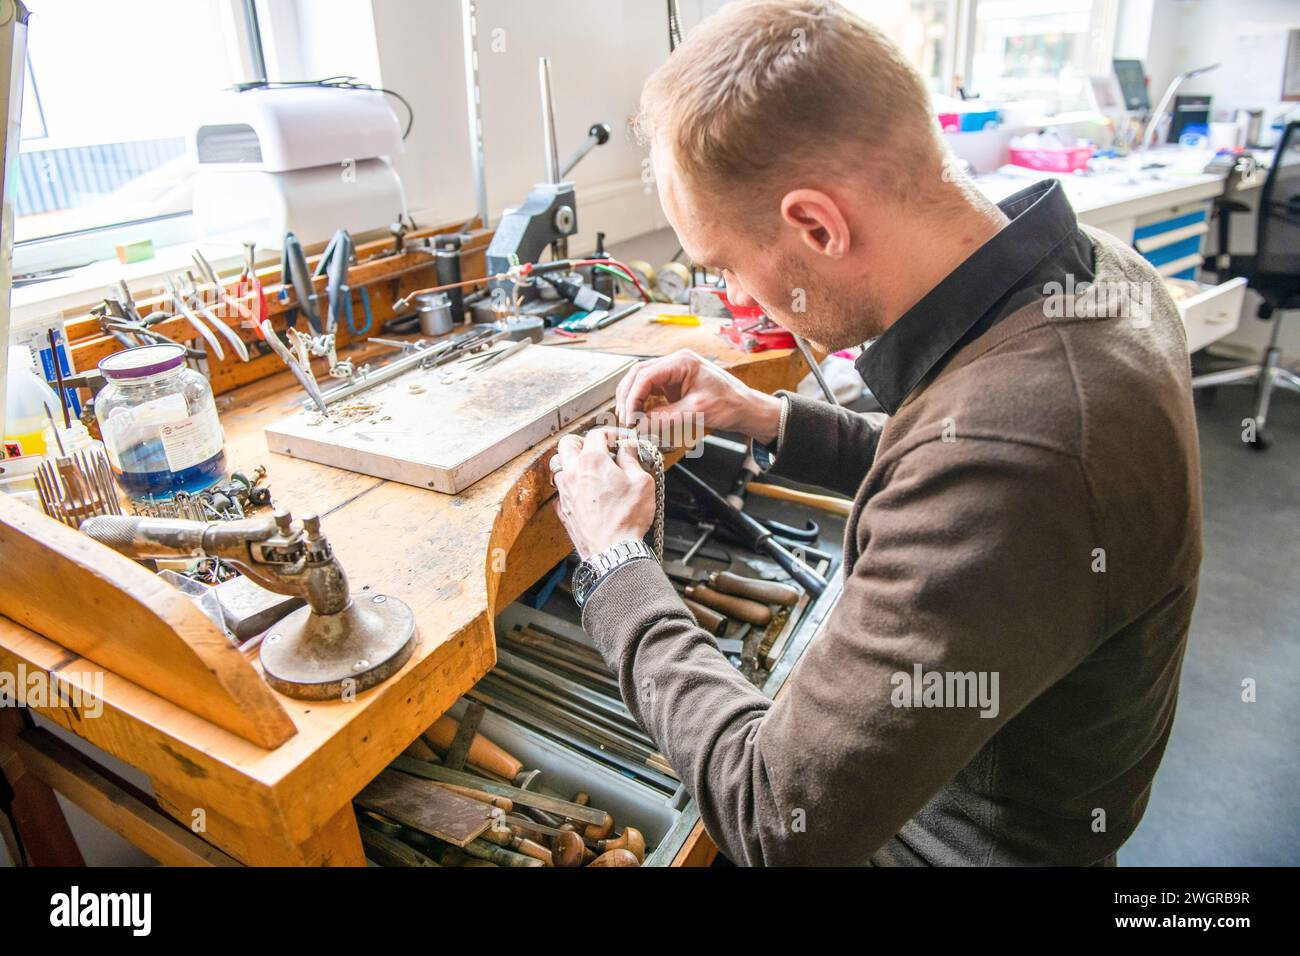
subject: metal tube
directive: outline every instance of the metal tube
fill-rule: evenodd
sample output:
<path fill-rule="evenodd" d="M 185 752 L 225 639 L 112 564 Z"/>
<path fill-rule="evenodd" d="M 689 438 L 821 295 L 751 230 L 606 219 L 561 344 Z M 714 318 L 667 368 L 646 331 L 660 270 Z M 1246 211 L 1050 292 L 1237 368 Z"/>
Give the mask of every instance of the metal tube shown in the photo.
<path fill-rule="evenodd" d="M 546 169 L 546 182 L 553 184 L 559 183 L 561 178 L 555 125 L 554 104 L 552 91 L 550 59 L 542 56 L 539 60 L 539 79 L 541 100 Z"/>
<path fill-rule="evenodd" d="M 618 715 L 611 715 L 600 709 L 584 703 L 579 699 L 557 688 L 553 685 L 498 666 L 492 673 L 497 678 L 507 684 L 518 687 L 550 702 L 562 711 L 571 712 L 613 733 L 641 745 L 651 754 L 656 748 L 652 741 L 633 726 L 629 720 Z"/>
<path fill-rule="evenodd" d="M 545 667 L 498 647 L 497 669 L 540 684 L 545 684 L 568 697 L 577 701 L 589 709 L 602 712 L 608 718 L 630 724 L 638 735 L 642 735 L 623 702 L 571 680 Z"/>
<path fill-rule="evenodd" d="M 475 189 L 476 213 L 484 229 L 490 225 L 488 210 L 485 157 L 477 49 L 477 0 L 462 0 L 462 19 L 468 116 L 471 153 L 471 163 Z"/>
<path fill-rule="evenodd" d="M 1218 68 L 1220 64 L 1217 63 L 1186 71 L 1177 75 L 1170 83 L 1151 116 L 1142 134 L 1140 151 L 1143 155 L 1153 146 L 1162 118 L 1168 110 L 1179 87 L 1187 80 Z"/>

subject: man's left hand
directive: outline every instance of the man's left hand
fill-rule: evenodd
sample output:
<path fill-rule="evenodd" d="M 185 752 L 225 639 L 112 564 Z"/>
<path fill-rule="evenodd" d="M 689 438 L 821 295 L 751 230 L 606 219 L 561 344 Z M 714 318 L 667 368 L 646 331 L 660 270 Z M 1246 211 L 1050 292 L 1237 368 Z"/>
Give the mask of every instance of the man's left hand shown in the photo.
<path fill-rule="evenodd" d="M 635 452 L 627 444 L 619 444 L 616 459 L 609 451 L 614 435 L 597 428 L 585 436 L 567 435 L 560 440 L 556 456 L 551 463 L 558 495 L 554 506 L 580 557 L 585 559 L 623 541 L 643 538 L 654 522 L 655 502 L 654 480 L 642 467 Z"/>

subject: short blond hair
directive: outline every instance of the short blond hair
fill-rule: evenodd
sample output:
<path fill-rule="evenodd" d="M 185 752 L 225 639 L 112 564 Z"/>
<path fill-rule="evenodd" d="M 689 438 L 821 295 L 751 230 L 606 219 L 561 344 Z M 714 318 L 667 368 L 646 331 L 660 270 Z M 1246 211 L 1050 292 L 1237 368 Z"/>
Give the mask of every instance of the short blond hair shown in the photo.
<path fill-rule="evenodd" d="M 942 167 L 946 153 L 923 78 L 884 33 L 832 0 L 737 0 L 699 24 L 645 84 L 635 126 L 644 143 L 658 141 L 670 148 L 675 164 L 687 178 L 726 190 L 774 185 L 797 166 L 836 175 L 842 170 L 867 166 L 883 191 L 897 194 Z"/>

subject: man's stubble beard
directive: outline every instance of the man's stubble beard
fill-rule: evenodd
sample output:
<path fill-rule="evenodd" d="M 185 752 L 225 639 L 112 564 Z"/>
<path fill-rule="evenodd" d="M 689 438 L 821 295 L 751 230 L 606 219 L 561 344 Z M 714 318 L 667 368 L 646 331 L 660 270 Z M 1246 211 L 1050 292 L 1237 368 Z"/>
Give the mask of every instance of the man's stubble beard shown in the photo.
<path fill-rule="evenodd" d="M 810 341 L 824 351 L 832 352 L 859 345 L 879 336 L 887 327 L 879 297 L 866 279 L 852 285 L 837 284 L 803 273 L 797 261 L 790 257 L 782 260 L 778 266 L 782 286 L 790 290 L 790 298 L 772 318 L 790 331 Z M 794 313 L 793 307 L 798 291 L 802 289 L 804 310 Z"/>

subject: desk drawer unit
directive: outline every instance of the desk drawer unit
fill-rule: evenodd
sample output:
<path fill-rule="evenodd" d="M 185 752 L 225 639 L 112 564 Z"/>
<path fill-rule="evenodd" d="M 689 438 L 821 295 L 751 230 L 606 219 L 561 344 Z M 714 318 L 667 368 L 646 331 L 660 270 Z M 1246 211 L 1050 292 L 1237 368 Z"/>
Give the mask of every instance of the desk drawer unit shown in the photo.
<path fill-rule="evenodd" d="M 1152 264 L 1161 275 L 1167 278 L 1194 279 L 1202 261 L 1204 238 L 1208 232 L 1209 204 L 1198 203 L 1152 214 L 1138 220 L 1133 236 L 1133 243 L 1138 252 Z"/>

